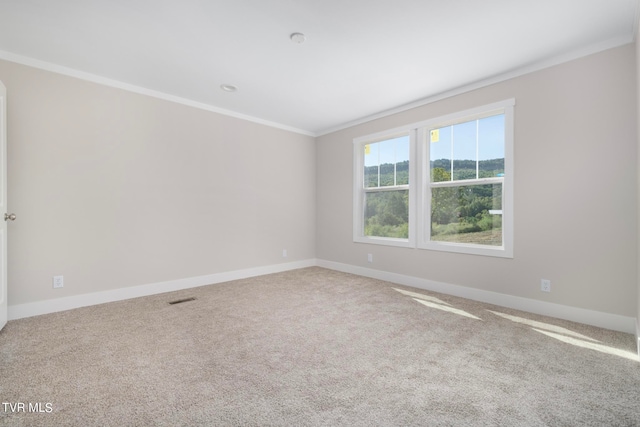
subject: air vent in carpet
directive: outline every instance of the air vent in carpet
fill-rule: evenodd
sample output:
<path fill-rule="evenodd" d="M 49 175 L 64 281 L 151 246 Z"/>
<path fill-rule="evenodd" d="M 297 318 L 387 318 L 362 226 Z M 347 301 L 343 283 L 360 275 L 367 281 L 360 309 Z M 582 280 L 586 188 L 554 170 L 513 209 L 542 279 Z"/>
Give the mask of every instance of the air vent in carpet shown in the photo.
<path fill-rule="evenodd" d="M 191 301 L 193 301 L 197 298 L 191 297 L 190 298 L 186 298 L 173 301 L 169 302 L 170 305 L 172 305 L 186 302 Z"/>

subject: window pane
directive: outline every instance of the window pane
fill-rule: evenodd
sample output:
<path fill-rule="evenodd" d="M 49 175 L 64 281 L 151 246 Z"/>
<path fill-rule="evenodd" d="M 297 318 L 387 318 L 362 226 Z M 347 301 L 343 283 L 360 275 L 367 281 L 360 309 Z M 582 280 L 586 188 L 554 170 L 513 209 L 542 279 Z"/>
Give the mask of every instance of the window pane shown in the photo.
<path fill-rule="evenodd" d="M 380 178 L 380 186 L 391 186 L 395 185 L 395 140 L 388 140 L 377 143 L 379 147 Z"/>
<path fill-rule="evenodd" d="M 385 187 L 399 185 L 408 185 L 409 181 L 409 135 L 365 145 L 364 151 L 364 188 Z"/>
<path fill-rule="evenodd" d="M 379 153 L 378 155 L 379 148 L 379 144 L 367 144 L 364 148 L 364 188 L 379 187 Z"/>
<path fill-rule="evenodd" d="M 453 180 L 457 180 L 476 179 L 477 151 L 477 133 L 476 129 L 477 125 L 476 120 L 468 122 L 462 123 L 453 126 L 452 140 L 453 152 Z"/>
<path fill-rule="evenodd" d="M 431 241 L 438 241 L 498 246 L 502 246 L 502 183 L 474 185 L 432 188 L 431 213 Z"/>
<path fill-rule="evenodd" d="M 431 130 L 428 137 L 430 141 L 430 154 L 431 182 L 453 181 L 504 176 L 504 114 L 497 115 Z"/>
<path fill-rule="evenodd" d="M 383 237 L 408 238 L 408 190 L 365 192 L 364 234 L 368 236 Z"/>
<path fill-rule="evenodd" d="M 396 164 L 396 185 L 409 185 L 409 163 L 410 145 L 410 141 L 409 136 L 396 139 L 396 154 L 395 158 Z"/>
<path fill-rule="evenodd" d="M 452 153 L 451 140 L 452 126 L 440 128 L 431 130 L 428 135 L 430 148 L 431 182 L 451 181 L 451 165 Z"/>
<path fill-rule="evenodd" d="M 484 118 L 479 120 L 478 129 L 478 133 L 479 173 L 479 178 L 502 176 L 504 175 L 505 139 L 504 126 L 504 114 Z"/>

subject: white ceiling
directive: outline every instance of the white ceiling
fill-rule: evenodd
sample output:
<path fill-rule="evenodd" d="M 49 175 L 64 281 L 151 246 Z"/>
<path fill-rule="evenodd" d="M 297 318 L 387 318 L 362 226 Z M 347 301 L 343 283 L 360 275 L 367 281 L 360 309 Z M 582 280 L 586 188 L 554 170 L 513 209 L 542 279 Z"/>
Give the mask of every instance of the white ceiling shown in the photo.
<path fill-rule="evenodd" d="M 0 58 L 47 68 L 147 93 L 316 136 L 391 111 L 415 105 L 459 88 L 470 87 L 634 41 L 639 0 L 171 0 L 0 0 Z M 294 31 L 306 34 L 306 43 L 296 45 L 288 38 Z M 226 83 L 239 87 L 236 93 L 223 92 L 219 86 Z"/>

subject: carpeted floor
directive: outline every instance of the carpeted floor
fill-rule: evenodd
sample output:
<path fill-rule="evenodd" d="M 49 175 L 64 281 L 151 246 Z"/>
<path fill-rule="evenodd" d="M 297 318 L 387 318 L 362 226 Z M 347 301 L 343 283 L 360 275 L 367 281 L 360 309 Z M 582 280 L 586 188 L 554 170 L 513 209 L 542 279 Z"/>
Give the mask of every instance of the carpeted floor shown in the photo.
<path fill-rule="evenodd" d="M 640 426 L 640 369 L 631 335 L 534 315 L 315 267 L 13 321 L 0 334 L 0 426 L 498 426 Z M 168 302 L 190 296 L 197 299 L 172 305 Z"/>

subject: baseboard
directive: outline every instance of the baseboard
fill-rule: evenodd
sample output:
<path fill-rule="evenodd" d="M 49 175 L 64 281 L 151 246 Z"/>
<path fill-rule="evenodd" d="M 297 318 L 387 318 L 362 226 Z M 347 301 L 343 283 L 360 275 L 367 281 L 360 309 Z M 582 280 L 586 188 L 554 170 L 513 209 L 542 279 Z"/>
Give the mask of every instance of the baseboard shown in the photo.
<path fill-rule="evenodd" d="M 639 317 L 637 318 L 636 319 L 636 337 L 637 349 L 637 353 L 640 357 L 640 317 Z"/>
<path fill-rule="evenodd" d="M 12 320 L 94 305 L 225 282 L 308 267 L 316 266 L 414 287 L 524 311 L 563 319 L 628 333 L 636 335 L 640 355 L 640 319 L 600 312 L 477 289 L 405 275 L 324 260 L 309 259 L 300 261 L 233 271 L 111 290 L 15 305 L 8 305 L 8 319 Z"/>
<path fill-rule="evenodd" d="M 313 266 L 317 265 L 315 258 L 301 261 L 279 264 L 207 275 L 123 288 L 35 302 L 8 306 L 8 319 L 12 320 L 105 303 L 174 291 L 230 281 Z"/>
<path fill-rule="evenodd" d="M 323 260 L 317 260 L 317 265 L 321 267 L 391 282 L 417 288 L 465 298 L 473 300 L 533 313 L 562 319 L 632 334 L 640 334 L 640 326 L 636 325 L 636 319 L 629 317 L 595 311 L 536 300 L 472 288 L 389 272 Z"/>

